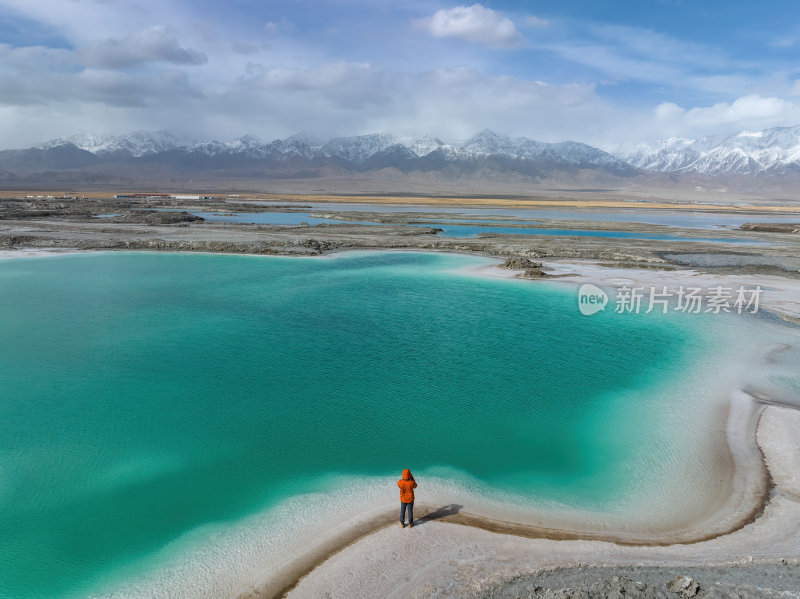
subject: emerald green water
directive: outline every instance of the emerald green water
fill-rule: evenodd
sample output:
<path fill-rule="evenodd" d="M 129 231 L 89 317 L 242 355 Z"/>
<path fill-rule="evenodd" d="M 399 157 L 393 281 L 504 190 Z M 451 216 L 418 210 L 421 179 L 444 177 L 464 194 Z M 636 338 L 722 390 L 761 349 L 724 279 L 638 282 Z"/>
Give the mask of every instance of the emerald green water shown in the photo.
<path fill-rule="evenodd" d="M 607 314 L 580 316 L 574 292 L 519 281 L 480 279 L 451 271 L 481 260 L 421 253 L 356 254 L 327 259 L 111 253 L 0 261 L 0 423 L 0 598 L 80 597 L 110 589 L 157 566 L 157 553 L 174 540 L 210 524 L 230 525 L 294 495 L 327 488 L 331 475 L 389 476 L 411 466 L 418 478 L 445 466 L 499 491 L 601 511 L 643 482 L 637 464 L 658 464 L 664 446 L 642 440 L 662 437 L 653 414 L 667 408 L 648 392 L 676 376 L 705 346 L 690 319 Z"/>

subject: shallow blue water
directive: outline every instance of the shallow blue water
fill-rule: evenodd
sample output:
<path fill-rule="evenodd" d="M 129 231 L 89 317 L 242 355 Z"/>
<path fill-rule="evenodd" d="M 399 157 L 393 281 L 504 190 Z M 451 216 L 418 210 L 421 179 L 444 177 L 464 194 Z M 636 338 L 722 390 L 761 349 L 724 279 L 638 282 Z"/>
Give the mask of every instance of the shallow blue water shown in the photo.
<path fill-rule="evenodd" d="M 525 220 L 550 219 L 621 222 L 633 222 L 683 228 L 713 229 L 724 228 L 734 228 L 748 222 L 800 222 L 800 212 L 776 214 L 740 214 L 719 212 L 637 208 L 615 210 L 578 208 L 572 209 L 528 208 L 460 208 L 427 206 L 411 204 L 378 204 L 358 203 L 346 204 L 338 203 L 318 203 L 302 204 L 316 211 L 334 212 L 339 211 L 350 211 L 396 213 L 400 212 L 419 213 L 438 213 L 479 217 L 502 216 Z M 250 203 L 268 206 L 287 206 L 286 202 L 264 201 L 254 201 Z"/>
<path fill-rule="evenodd" d="M 380 224 L 367 221 L 348 221 L 314 217 L 304 212 L 284 212 L 272 211 L 253 213 L 220 213 L 200 211 L 192 211 L 191 213 L 202 217 L 210 222 L 250 224 L 295 225 L 306 223 L 312 225 L 325 223 L 332 224 L 338 223 L 351 224 Z"/>
<path fill-rule="evenodd" d="M 570 236 L 652 240 L 687 241 L 730 244 L 761 245 L 767 243 L 762 241 L 732 238 L 721 238 L 685 237 L 668 234 L 647 233 L 620 231 L 584 230 L 568 229 L 500 227 L 491 227 L 468 225 L 429 224 L 423 226 L 434 226 L 444 230 L 439 235 L 446 237 L 475 237 L 482 234 L 488 235 L 496 234 Z"/>
<path fill-rule="evenodd" d="M 447 237 L 469 238 L 484 234 L 544 235 L 565 236 L 576 236 L 631 239 L 685 241 L 692 241 L 731 244 L 765 244 L 761 241 L 732 238 L 722 238 L 684 237 L 668 234 L 644 233 L 620 231 L 606 231 L 563 229 L 492 226 L 478 226 L 482 223 L 492 223 L 484 220 L 466 221 L 471 224 L 455 224 L 432 222 L 408 225 L 422 227 L 434 227 L 442 229 L 440 236 Z M 211 222 L 250 223 L 280 225 L 298 225 L 305 223 L 312 225 L 327 223 L 332 224 L 354 224 L 380 226 L 389 224 L 366 221 L 347 221 L 314 217 L 304 212 L 286 212 L 270 211 L 255 213 L 232 213 L 228 214 L 196 211 L 192 214 L 200 216 Z M 511 221 L 511 224 L 534 224 L 529 221 Z"/>

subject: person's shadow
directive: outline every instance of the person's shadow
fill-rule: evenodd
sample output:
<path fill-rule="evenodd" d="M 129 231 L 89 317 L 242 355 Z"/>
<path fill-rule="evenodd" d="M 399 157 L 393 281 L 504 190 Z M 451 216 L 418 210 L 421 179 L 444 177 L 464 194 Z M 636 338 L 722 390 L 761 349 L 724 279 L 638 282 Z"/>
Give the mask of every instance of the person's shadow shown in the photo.
<path fill-rule="evenodd" d="M 462 505 L 454 504 L 449 504 L 427 513 L 413 522 L 415 527 L 424 523 L 448 517 L 457 514 L 463 507 Z"/>

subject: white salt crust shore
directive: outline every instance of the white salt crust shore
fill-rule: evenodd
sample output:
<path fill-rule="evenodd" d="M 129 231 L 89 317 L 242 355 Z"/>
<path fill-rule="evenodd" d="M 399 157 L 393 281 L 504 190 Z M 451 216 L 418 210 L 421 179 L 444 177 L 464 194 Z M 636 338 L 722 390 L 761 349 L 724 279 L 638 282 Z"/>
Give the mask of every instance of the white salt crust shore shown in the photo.
<path fill-rule="evenodd" d="M 800 469 L 800 452 L 795 434 L 800 428 L 800 413 L 795 409 L 772 406 L 762 410 L 756 435 L 775 486 L 762 514 L 751 523 L 729 534 L 697 543 L 662 546 L 631 546 L 595 540 L 555 540 L 526 538 L 512 534 L 498 534 L 474 527 L 448 523 L 446 519 L 425 522 L 411 530 L 386 526 L 346 547 L 317 566 L 287 594 L 290 599 L 317 597 L 377 598 L 460 597 L 500 584 L 514 576 L 560 567 L 625 565 L 648 566 L 729 565 L 785 560 L 796 561 L 800 553 L 800 483 L 796 474 Z M 250 593 L 241 597 L 262 597 L 266 594 Z"/>
<path fill-rule="evenodd" d="M 556 281 L 591 282 L 602 287 L 617 287 L 624 284 L 648 288 L 653 286 L 660 290 L 665 284 L 672 290 L 681 285 L 688 287 L 698 287 L 706 291 L 714 287 L 737 288 L 741 286 L 748 288 L 760 286 L 763 291 L 760 297 L 760 307 L 792 321 L 800 318 L 800 280 L 786 278 L 774 275 L 726 274 L 721 275 L 702 272 L 688 268 L 671 270 L 628 269 L 608 265 L 592 264 L 579 261 L 556 261 L 546 263 L 544 269 L 549 274 L 565 276 Z"/>
<path fill-rule="evenodd" d="M 616 288 L 623 285 L 646 288 L 655 287 L 658 292 L 665 285 L 674 292 L 679 286 L 701 288 L 705 294 L 713 287 L 737 288 L 741 286 L 748 288 L 761 287 L 763 291 L 760 297 L 759 306 L 791 321 L 800 320 L 800 280 L 771 275 L 757 275 L 713 274 L 686 268 L 671 270 L 622 268 L 611 264 L 599 264 L 593 261 L 570 260 L 545 261 L 541 270 L 558 278 L 541 280 L 548 283 L 574 285 L 589 283 L 602 287 Z M 464 268 L 462 272 L 490 278 L 516 278 L 522 271 L 500 269 L 493 265 Z M 613 310 L 613 304 L 606 309 Z"/>
<path fill-rule="evenodd" d="M 0 250 L 0 260 L 5 259 L 11 259 L 37 257 L 42 257 L 62 255 L 71 254 L 86 253 L 86 251 L 80 250 L 67 250 L 54 248 L 49 250 L 45 248 L 41 249 L 21 248 L 22 249 L 8 250 Z"/>
<path fill-rule="evenodd" d="M 241 599 L 276 597 L 458 597 L 499 584 L 516 575 L 558 567 L 621 565 L 713 565 L 800 558 L 800 447 L 795 434 L 800 428 L 800 400 L 795 392 L 776 398 L 758 376 L 741 378 L 742 368 L 750 374 L 787 350 L 793 350 L 783 361 L 784 374 L 798 376 L 796 367 L 798 330 L 751 319 L 750 326 L 773 327 L 794 340 L 793 345 L 777 344 L 768 338 L 750 339 L 756 354 L 734 361 L 731 369 L 712 368 L 703 378 L 716 386 L 728 380 L 728 402 L 722 439 L 731 461 L 715 466 L 721 481 L 710 485 L 719 496 L 705 505 L 705 518 L 694 511 L 692 524 L 683 521 L 683 528 L 631 534 L 632 530 L 596 530 L 577 513 L 568 514 L 572 521 L 560 529 L 524 526 L 519 518 L 496 520 L 497 514 L 476 509 L 476 515 L 461 513 L 449 515 L 439 505 L 424 506 L 436 517 L 405 531 L 374 518 L 352 526 L 350 533 L 340 530 L 299 558 L 271 572 L 267 579 L 237 595 Z M 778 277 L 711 275 L 688 271 L 639 271 L 575 262 L 545 263 L 546 272 L 571 275 L 556 281 L 573 285 L 589 282 L 602 286 L 633 285 L 682 285 L 698 287 L 752 285 L 767 287 L 761 306 L 790 320 L 800 313 L 800 284 Z M 475 266 L 460 270 L 463 274 L 508 278 L 519 273 L 488 266 Z M 684 493 L 695 483 L 681 478 L 665 494 Z M 655 505 L 650 515 L 655 521 L 663 515 Z M 691 512 L 693 506 L 679 503 Z M 718 484 L 727 476 L 727 484 Z"/>

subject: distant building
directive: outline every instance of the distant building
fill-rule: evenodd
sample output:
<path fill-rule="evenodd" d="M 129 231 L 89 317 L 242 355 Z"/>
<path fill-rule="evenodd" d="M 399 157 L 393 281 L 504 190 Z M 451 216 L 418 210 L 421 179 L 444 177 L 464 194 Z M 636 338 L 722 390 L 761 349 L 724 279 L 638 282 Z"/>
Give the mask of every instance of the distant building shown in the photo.
<path fill-rule="evenodd" d="M 113 197 L 116 199 L 169 199 L 190 200 L 213 199 L 213 196 L 194 194 L 178 194 L 156 193 L 131 193 L 129 194 L 118 194 Z"/>
<path fill-rule="evenodd" d="M 174 194 L 170 196 L 173 199 L 189 200 L 212 199 L 212 196 L 208 196 L 193 194 Z"/>

